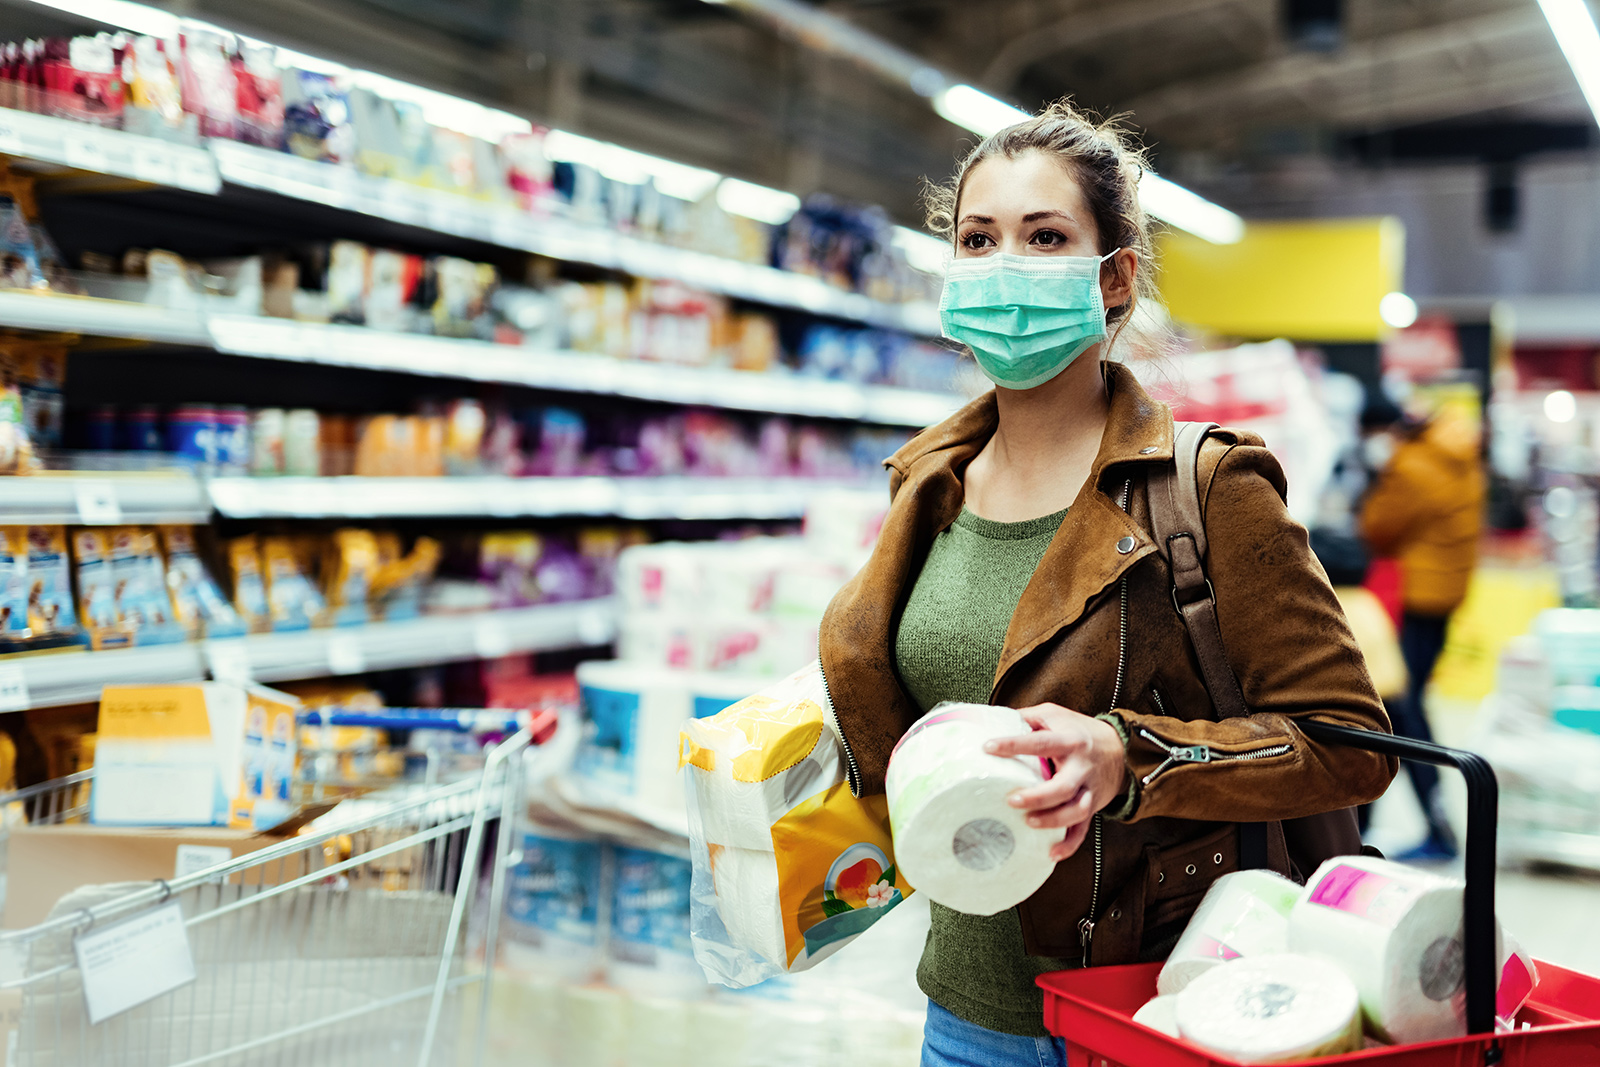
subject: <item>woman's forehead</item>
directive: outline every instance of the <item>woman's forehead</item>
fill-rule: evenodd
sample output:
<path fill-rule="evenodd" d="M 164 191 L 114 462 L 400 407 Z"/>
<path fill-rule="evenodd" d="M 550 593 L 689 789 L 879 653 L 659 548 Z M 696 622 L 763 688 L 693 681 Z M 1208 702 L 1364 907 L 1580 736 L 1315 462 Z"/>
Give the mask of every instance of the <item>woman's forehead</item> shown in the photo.
<path fill-rule="evenodd" d="M 983 160 L 969 170 L 961 195 L 958 219 L 974 213 L 997 218 L 1011 218 L 1045 210 L 1064 212 L 1078 219 L 1087 218 L 1083 192 L 1071 168 L 1043 152 L 1031 150 L 1013 156 L 998 154 Z"/>

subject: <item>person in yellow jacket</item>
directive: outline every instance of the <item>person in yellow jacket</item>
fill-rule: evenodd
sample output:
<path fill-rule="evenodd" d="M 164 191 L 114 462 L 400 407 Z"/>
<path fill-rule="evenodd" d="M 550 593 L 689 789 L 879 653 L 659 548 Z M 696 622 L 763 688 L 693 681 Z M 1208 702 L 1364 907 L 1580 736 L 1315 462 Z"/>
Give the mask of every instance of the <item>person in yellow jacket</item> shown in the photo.
<path fill-rule="evenodd" d="M 1432 740 L 1422 698 L 1443 645 L 1450 615 L 1464 599 L 1476 561 L 1485 501 L 1485 478 L 1481 461 L 1481 433 L 1475 421 L 1448 410 L 1420 423 L 1406 419 L 1396 406 L 1382 400 L 1369 404 L 1362 416 L 1370 465 L 1379 471 L 1362 507 L 1360 529 L 1373 555 L 1398 558 L 1402 577 L 1401 649 L 1409 677 L 1406 698 L 1389 705 L 1396 733 L 1422 740 Z M 1439 803 L 1437 770 L 1428 764 L 1405 764 L 1428 821 L 1428 838 L 1399 859 L 1446 860 L 1457 855 L 1456 839 Z"/>

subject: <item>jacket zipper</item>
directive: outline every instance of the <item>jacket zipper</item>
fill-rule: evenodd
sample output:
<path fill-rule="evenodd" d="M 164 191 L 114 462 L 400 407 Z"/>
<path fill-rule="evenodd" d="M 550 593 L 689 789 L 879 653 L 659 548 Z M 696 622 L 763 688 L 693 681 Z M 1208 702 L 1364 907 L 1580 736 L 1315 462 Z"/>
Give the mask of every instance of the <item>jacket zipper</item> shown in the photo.
<path fill-rule="evenodd" d="M 1166 717 L 1167 713 L 1158 689 L 1152 686 L 1151 691 L 1152 699 L 1159 715 Z"/>
<path fill-rule="evenodd" d="M 861 778 L 859 766 L 836 714 L 821 658 L 819 641 L 818 669 L 822 684 L 825 716 L 825 720 L 831 723 L 835 733 L 838 737 L 845 756 L 847 771 L 847 780 L 853 797 L 860 798 Z"/>
<path fill-rule="evenodd" d="M 1157 768 L 1141 779 L 1141 785 L 1147 785 L 1160 774 L 1172 766 L 1187 763 L 1205 763 L 1255 760 L 1288 754 L 1294 747 L 1292 743 L 1277 744 L 1239 753 L 1216 753 L 1206 745 L 1183 746 L 1172 746 L 1146 729 L 1140 728 L 1139 735 L 1167 752 L 1167 757 Z"/>
<path fill-rule="evenodd" d="M 1082 966 L 1090 966 L 1091 949 L 1099 906 L 1104 864 L 1104 818 L 1098 811 L 1092 818 L 1091 832 L 1093 839 L 1094 861 L 1090 908 L 1088 913 L 1079 923 L 1080 944 L 1082 952 Z M 1128 579 L 1125 574 L 1120 582 L 1119 599 L 1119 654 L 1114 688 L 1108 711 L 1114 711 L 1118 704 L 1126 672 L 1128 629 Z M 1120 508 L 1127 514 L 1131 491 L 1131 478 L 1125 481 L 1119 502 Z"/>

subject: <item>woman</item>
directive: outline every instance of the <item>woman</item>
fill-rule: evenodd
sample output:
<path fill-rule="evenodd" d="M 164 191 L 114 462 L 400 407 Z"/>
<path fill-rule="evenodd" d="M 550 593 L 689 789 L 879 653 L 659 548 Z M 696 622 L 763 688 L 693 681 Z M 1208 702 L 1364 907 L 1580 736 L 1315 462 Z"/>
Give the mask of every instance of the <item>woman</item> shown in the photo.
<path fill-rule="evenodd" d="M 1389 724 L 1326 578 L 1284 505 L 1284 474 L 1256 435 L 1221 430 L 1206 441 L 1200 459 L 1210 576 L 1225 645 L 1251 714 L 1218 722 L 1172 598 L 1170 572 L 1150 533 L 1146 477 L 1172 462 L 1173 418 L 1109 357 L 1140 296 L 1149 297 L 1150 239 L 1136 193 L 1141 160 L 1112 125 L 1095 125 L 1063 102 L 982 142 L 933 200 L 932 223 L 951 237 L 955 252 L 942 304 L 946 333 L 965 344 L 997 387 L 889 458 L 891 505 L 873 558 L 830 604 L 821 633 L 821 660 L 858 795 L 882 792 L 889 751 L 910 723 L 943 699 L 1019 707 L 1035 732 L 990 745 L 990 752 L 1048 757 L 1055 776 L 1010 798 L 1035 825 L 1061 830 L 1053 877 L 1017 909 L 985 918 L 936 906 L 918 980 L 930 999 L 923 1064 L 1062 1064 L 1063 1043 L 1046 1037 L 1036 976 L 1050 970 L 1163 958 L 1211 881 L 1238 866 L 1237 822 L 1282 820 L 1374 800 L 1396 772 L 1384 758 L 1312 743 L 1295 725 L 1306 716 L 1386 732 Z M 1281 832 L 1271 836 L 1273 865 L 1290 874 Z"/>

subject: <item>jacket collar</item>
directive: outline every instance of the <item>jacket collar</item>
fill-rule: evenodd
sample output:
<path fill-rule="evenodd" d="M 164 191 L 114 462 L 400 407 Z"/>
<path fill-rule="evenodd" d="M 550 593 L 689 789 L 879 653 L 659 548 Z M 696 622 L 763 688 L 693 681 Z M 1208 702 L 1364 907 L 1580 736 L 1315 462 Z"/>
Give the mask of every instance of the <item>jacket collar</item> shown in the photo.
<path fill-rule="evenodd" d="M 1148 396 L 1130 370 L 1120 363 L 1102 362 L 1107 387 L 1109 408 L 1106 427 L 1088 482 L 1099 489 L 1108 470 L 1119 465 L 1170 462 L 1173 456 L 1173 421 L 1168 407 Z M 966 466 L 992 437 L 998 425 L 996 394 L 991 389 L 938 425 L 921 432 L 884 463 L 908 479 L 952 473 L 959 479 Z"/>

